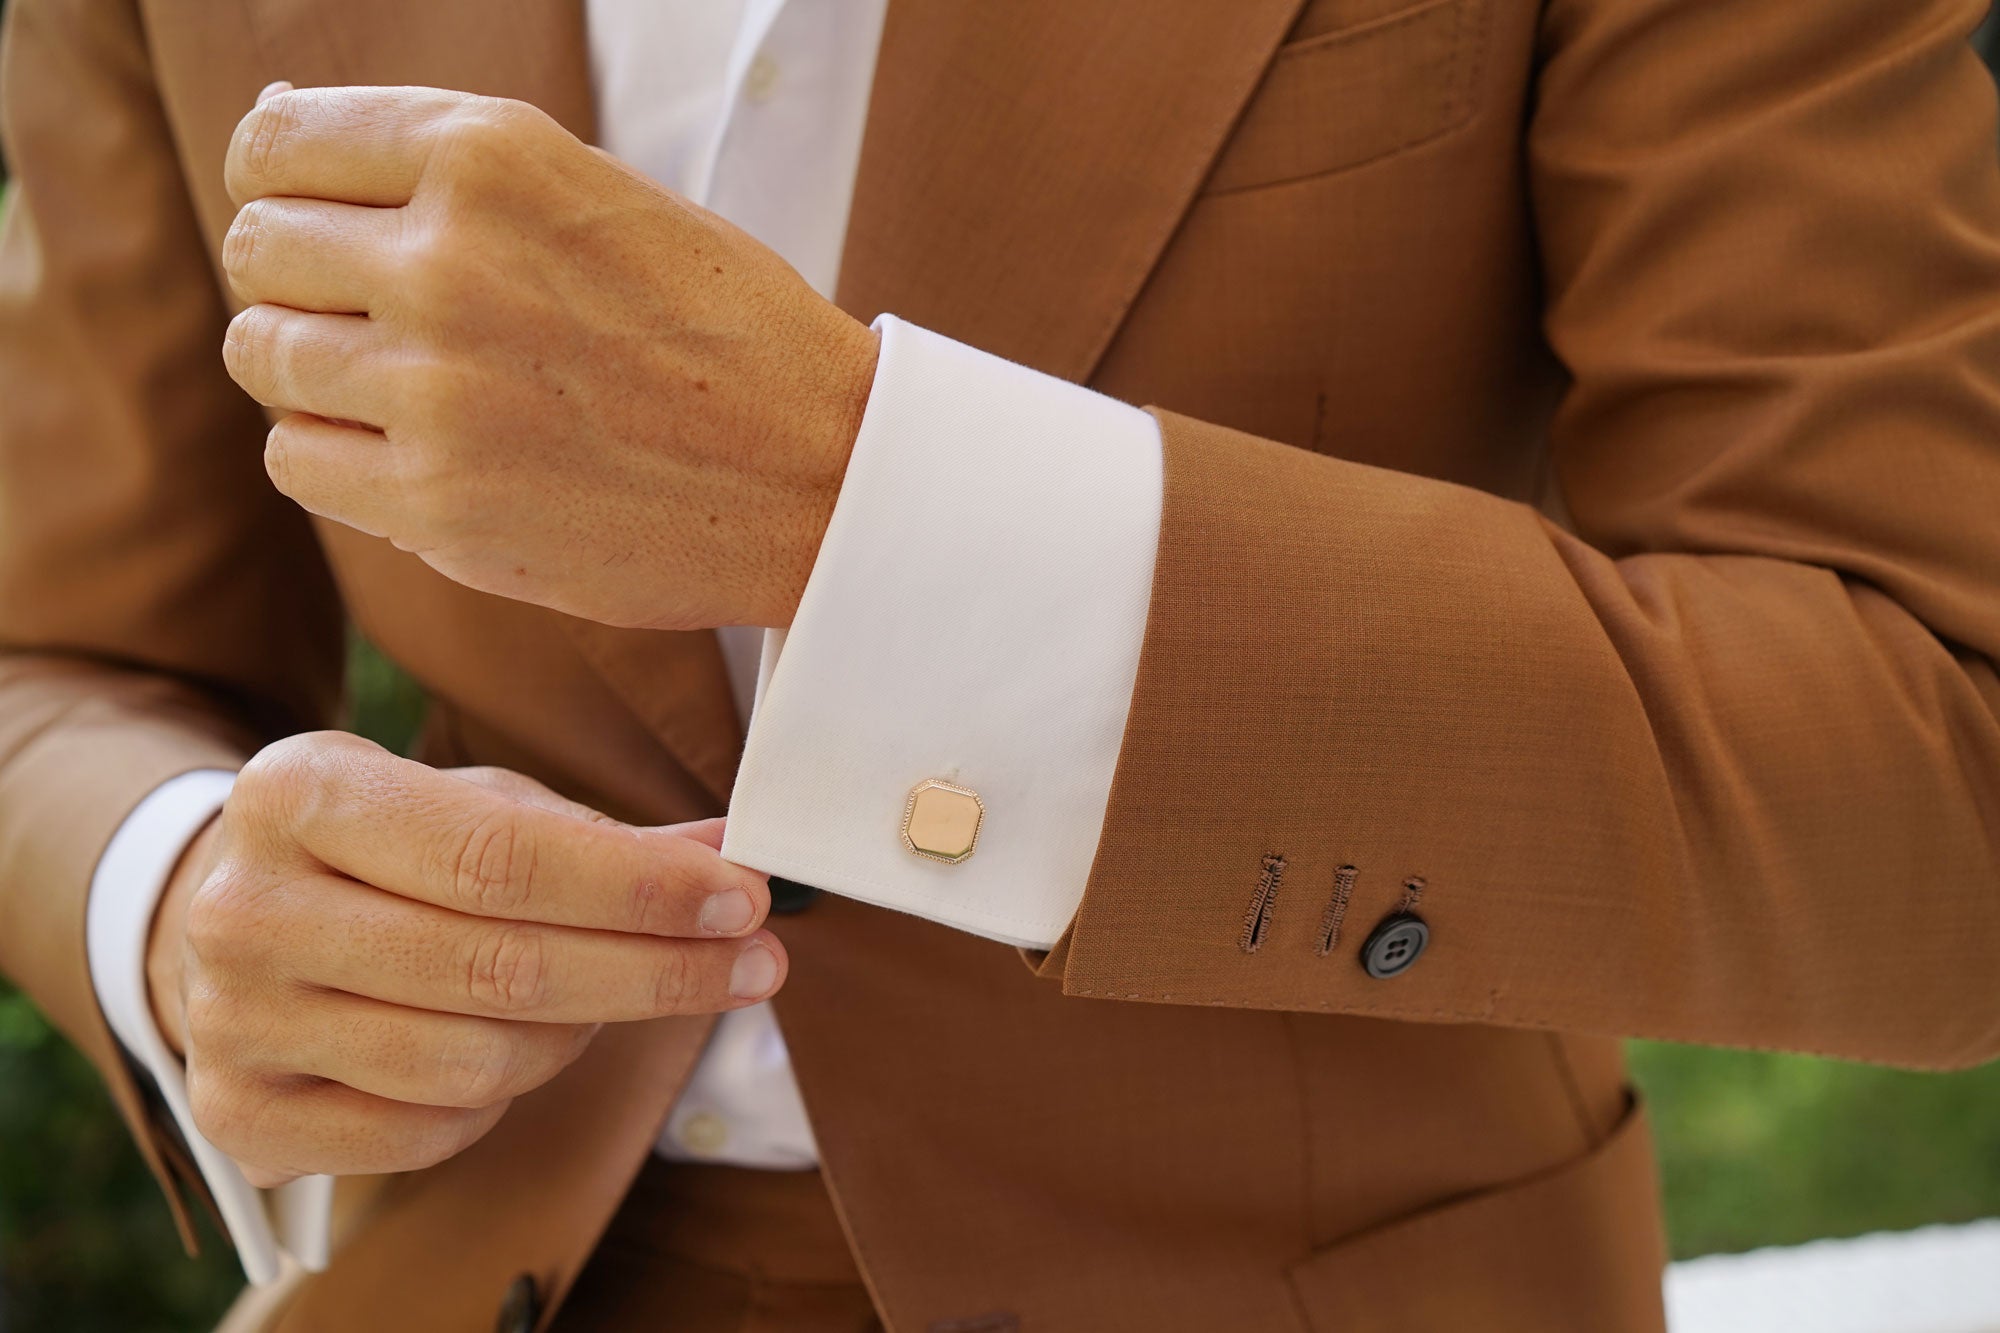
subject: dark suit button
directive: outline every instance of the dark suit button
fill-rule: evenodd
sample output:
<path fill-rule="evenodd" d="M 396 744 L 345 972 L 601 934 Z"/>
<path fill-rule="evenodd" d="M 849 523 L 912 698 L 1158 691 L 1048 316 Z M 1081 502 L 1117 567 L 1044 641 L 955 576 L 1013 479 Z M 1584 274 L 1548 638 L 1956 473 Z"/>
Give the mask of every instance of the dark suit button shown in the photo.
<path fill-rule="evenodd" d="M 802 912 L 809 907 L 820 891 L 815 887 L 772 875 L 769 881 L 771 900 L 771 913 L 779 915 L 788 915 Z"/>
<path fill-rule="evenodd" d="M 495 1333 L 532 1333 L 539 1318 L 541 1305 L 536 1282 L 532 1276 L 523 1273 L 510 1284 L 495 1323 Z"/>
<path fill-rule="evenodd" d="M 1419 918 L 1408 913 L 1398 913 L 1384 919 L 1362 946 L 1361 960 L 1369 976 L 1379 979 L 1395 977 L 1408 970 L 1425 951 L 1429 938 L 1428 926 Z"/>

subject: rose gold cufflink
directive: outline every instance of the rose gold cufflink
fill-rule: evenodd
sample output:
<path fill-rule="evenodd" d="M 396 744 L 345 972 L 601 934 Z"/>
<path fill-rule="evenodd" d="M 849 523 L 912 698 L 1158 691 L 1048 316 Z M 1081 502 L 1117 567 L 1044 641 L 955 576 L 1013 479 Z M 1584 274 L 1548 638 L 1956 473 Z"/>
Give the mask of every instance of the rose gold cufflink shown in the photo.
<path fill-rule="evenodd" d="M 984 813 L 983 801 L 974 790 L 938 779 L 928 779 L 914 786 L 909 795 L 902 823 L 902 840 L 909 851 L 921 857 L 949 864 L 961 863 L 973 854 Z"/>

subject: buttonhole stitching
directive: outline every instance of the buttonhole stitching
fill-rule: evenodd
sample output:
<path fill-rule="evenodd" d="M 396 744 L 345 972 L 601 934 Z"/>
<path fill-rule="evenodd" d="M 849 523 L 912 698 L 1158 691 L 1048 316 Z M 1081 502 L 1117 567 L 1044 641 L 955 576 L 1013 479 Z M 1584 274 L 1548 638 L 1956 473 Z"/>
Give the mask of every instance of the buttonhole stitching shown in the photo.
<path fill-rule="evenodd" d="M 1257 883 L 1244 918 L 1238 946 L 1245 954 L 1254 954 L 1261 946 L 1267 935 L 1278 891 L 1286 866 L 1284 855 L 1268 852 L 1262 858 Z"/>
<path fill-rule="evenodd" d="M 1315 950 L 1316 956 L 1323 957 L 1329 954 L 1337 945 L 1358 872 L 1354 865 L 1344 865 L 1335 869 L 1333 893 L 1322 915 Z"/>

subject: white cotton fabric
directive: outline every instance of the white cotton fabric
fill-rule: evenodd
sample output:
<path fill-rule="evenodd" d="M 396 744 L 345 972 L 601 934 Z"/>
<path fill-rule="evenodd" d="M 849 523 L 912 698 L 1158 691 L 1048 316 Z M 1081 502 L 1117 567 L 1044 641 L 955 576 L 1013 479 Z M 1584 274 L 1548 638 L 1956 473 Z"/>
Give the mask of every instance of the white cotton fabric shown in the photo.
<path fill-rule="evenodd" d="M 1097 844 L 1143 636 L 1161 502 L 1160 438 L 1152 419 L 1134 409 L 885 317 L 881 365 L 832 526 L 789 636 L 743 627 L 717 631 L 749 738 L 724 851 L 741 863 L 1008 943 L 1047 947 L 1075 913 Z M 612 154 L 729 219 L 778 252 L 823 296 L 835 290 L 887 0 L 585 0 L 602 144 Z M 193 1127 L 182 1069 L 154 1027 L 144 979 L 144 943 L 158 897 L 187 842 L 226 798 L 233 775 L 203 771 L 164 783 L 122 825 L 96 868 L 89 907 L 89 967 L 112 1031 L 157 1085 L 189 1143 L 251 1282 L 272 1281 L 285 1254 L 314 1271 L 326 1264 L 332 1180 L 317 1176 L 262 1193 Z M 772 1007 L 763 1003 L 723 1016 L 659 1140 L 662 1155 L 768 1169 L 812 1168 L 818 1152 Z M 979 790 L 988 808 L 975 857 L 955 867 L 921 860 L 902 848 L 899 823 L 910 786 L 929 776 Z"/>
<path fill-rule="evenodd" d="M 249 1281 L 262 1284 L 278 1277 L 280 1250 L 288 1252 L 308 1269 L 319 1270 L 327 1263 L 332 1177 L 311 1175 L 269 1192 L 252 1188 L 235 1162 L 209 1142 L 195 1126 L 183 1066 L 164 1041 L 153 1018 L 145 966 L 151 923 L 160 897 L 186 846 L 220 809 L 233 786 L 234 773 L 200 769 L 172 778 L 153 791 L 128 815 L 104 851 L 93 874 L 86 919 L 87 950 L 93 985 L 109 1029 L 155 1084 L 210 1191 Z"/>
<path fill-rule="evenodd" d="M 751 724 L 724 844 L 725 856 L 759 869 L 1022 947 L 1052 946 L 1077 910 L 1097 845 L 1133 688 L 1150 594 L 1163 484 L 1159 429 L 1146 413 L 884 315 L 876 384 L 824 544 L 791 630 L 764 654 L 769 667 Z M 900 822 L 911 787 L 933 777 L 975 789 L 987 807 L 973 857 L 953 866 L 916 857 L 901 843 Z"/>

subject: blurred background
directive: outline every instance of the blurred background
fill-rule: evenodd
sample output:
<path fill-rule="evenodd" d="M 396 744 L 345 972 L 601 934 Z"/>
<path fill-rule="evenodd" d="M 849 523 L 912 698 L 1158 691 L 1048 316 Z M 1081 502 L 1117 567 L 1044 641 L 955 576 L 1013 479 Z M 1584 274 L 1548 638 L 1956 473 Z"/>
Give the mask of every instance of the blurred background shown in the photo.
<path fill-rule="evenodd" d="M 1794 1056 L 1714 1050 L 1640 1042 L 1630 1045 L 1634 1076 L 1650 1100 L 1663 1172 L 1669 1235 L 1676 1259 L 2000 1216 L 2000 1063 L 1962 1074 L 1924 1075 Z M 155 1190 L 89 1066 L 0 978 L 0 1333 L 192 1333 L 208 1328 L 242 1282 L 227 1245 L 208 1229 L 199 1260 L 184 1257 Z M 423 704 L 415 686 L 358 640 L 351 646 L 351 728 L 400 751 L 413 738 Z M 2000 23 L 1990 17 L 1974 40 L 1991 65 L 2000 42 Z"/>

